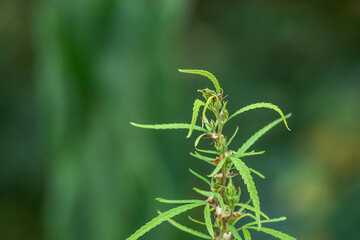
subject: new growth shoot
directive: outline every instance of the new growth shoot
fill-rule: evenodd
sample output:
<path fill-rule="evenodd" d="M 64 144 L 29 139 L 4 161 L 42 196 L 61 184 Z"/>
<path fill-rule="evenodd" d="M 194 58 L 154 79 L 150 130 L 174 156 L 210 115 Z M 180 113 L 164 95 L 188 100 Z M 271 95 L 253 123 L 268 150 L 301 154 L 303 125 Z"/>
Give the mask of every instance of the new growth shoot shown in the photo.
<path fill-rule="evenodd" d="M 286 128 L 290 130 L 286 120 L 291 114 L 284 115 L 282 111 L 274 104 L 261 102 L 249 105 L 242 108 L 230 115 L 227 109 L 228 102 L 224 100 L 224 92 L 215 76 L 209 72 L 201 70 L 178 70 L 184 73 L 197 74 L 207 77 L 214 86 L 214 90 L 207 88 L 197 91 L 202 94 L 202 99 L 196 99 L 193 106 L 191 124 L 179 123 L 149 125 L 130 123 L 137 127 L 153 129 L 188 129 L 187 139 L 191 137 L 194 131 L 201 132 L 195 141 L 195 151 L 190 155 L 214 166 L 213 171 L 205 177 L 190 169 L 191 173 L 209 185 L 207 190 L 194 189 L 202 198 L 198 200 L 170 200 L 159 198 L 155 199 L 163 203 L 180 205 L 165 212 L 161 213 L 143 226 L 126 240 L 133 240 L 137 239 L 166 220 L 175 227 L 198 238 L 220 240 L 242 239 L 251 240 L 251 231 L 260 231 L 282 240 L 291 240 L 296 239 L 286 234 L 263 226 L 268 223 L 287 220 L 283 217 L 270 219 L 260 208 L 260 202 L 258 194 L 253 178 L 254 174 L 261 178 L 265 178 L 261 173 L 247 166 L 245 159 L 249 156 L 263 154 L 264 151 L 249 150 L 255 142 L 277 124 L 283 122 Z M 254 134 L 237 150 L 230 149 L 230 144 L 234 141 L 238 128 L 230 138 L 223 135 L 223 130 L 227 122 L 244 112 L 259 108 L 266 108 L 276 111 L 281 117 L 262 128 Z M 190 221 L 206 226 L 207 233 L 192 229 L 173 220 L 173 217 L 197 207 L 203 207 L 203 221 L 189 216 Z M 197 149 L 198 142 L 205 137 L 211 138 L 215 149 L 209 150 Z M 248 201 L 241 201 L 241 189 L 235 185 L 239 180 L 236 176 L 240 176 L 245 185 L 250 197 Z M 200 117 L 201 125 L 195 125 Z M 212 157 L 204 156 L 209 153 Z"/>

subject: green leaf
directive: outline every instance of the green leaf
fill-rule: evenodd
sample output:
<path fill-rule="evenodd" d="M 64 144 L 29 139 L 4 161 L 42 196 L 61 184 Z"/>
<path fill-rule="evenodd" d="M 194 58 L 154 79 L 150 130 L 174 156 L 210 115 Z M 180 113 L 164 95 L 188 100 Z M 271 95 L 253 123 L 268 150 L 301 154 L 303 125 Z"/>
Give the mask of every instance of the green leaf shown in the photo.
<path fill-rule="evenodd" d="M 178 229 L 193 235 L 197 237 L 203 238 L 206 239 L 211 239 L 213 238 L 205 234 L 198 231 L 194 230 L 179 223 L 171 219 L 166 220 L 175 227 L 178 228 Z M 162 214 L 160 213 L 162 212 L 158 211 L 159 214 Z"/>
<path fill-rule="evenodd" d="M 240 206 L 242 210 L 243 209 L 246 209 L 254 212 L 256 211 L 255 208 L 247 204 L 239 203 L 237 203 L 236 206 Z M 267 219 L 269 219 L 269 217 L 264 213 L 260 211 L 260 214 Z M 239 213 L 241 211 L 240 209 Z"/>
<path fill-rule="evenodd" d="M 250 171 L 244 162 L 239 159 L 234 158 L 230 157 L 230 158 L 239 172 L 243 179 L 253 203 L 255 211 L 255 215 L 257 219 L 259 229 L 261 227 L 260 218 L 260 203 L 257 190 L 256 189 L 255 184 L 251 175 Z"/>
<path fill-rule="evenodd" d="M 261 223 L 270 223 L 284 221 L 288 218 L 284 217 L 279 217 L 281 218 L 277 218 L 265 220 L 261 220 Z M 251 222 L 244 225 L 243 228 L 250 226 L 255 225 L 257 224 L 256 220 L 255 222 Z"/>
<path fill-rule="evenodd" d="M 279 239 L 284 240 L 296 240 L 296 238 L 292 237 L 287 234 L 283 233 L 279 231 L 267 228 L 263 228 L 262 226 L 262 228 L 258 230 L 261 231 L 270 235 Z M 248 229 L 252 229 L 257 230 L 257 228 L 255 227 L 247 227 Z"/>
<path fill-rule="evenodd" d="M 153 228 L 173 217 L 189 210 L 200 206 L 208 203 L 204 202 L 198 202 L 200 203 L 196 203 L 179 206 L 175 208 L 169 210 L 154 218 L 139 229 L 133 234 L 125 240 L 135 240 L 137 239 Z"/>
<path fill-rule="evenodd" d="M 289 127 L 288 126 L 287 122 L 282 111 L 275 105 L 270 103 L 266 103 L 262 102 L 263 103 L 257 103 L 246 106 L 237 111 L 233 114 L 230 116 L 228 120 L 229 120 L 234 117 L 240 114 L 249 110 L 255 109 L 258 108 L 267 108 L 272 109 L 279 113 L 282 118 L 287 129 L 290 131 Z"/>
<path fill-rule="evenodd" d="M 216 192 L 206 191 L 195 188 L 193 188 L 193 190 L 202 195 L 208 197 L 215 196 L 219 203 L 222 209 L 225 209 L 225 205 L 222 198 L 220 194 Z"/>
<path fill-rule="evenodd" d="M 251 240 L 251 236 L 249 231 L 247 229 L 243 228 L 242 230 L 244 235 L 245 240 Z"/>
<path fill-rule="evenodd" d="M 163 203 L 178 204 L 183 204 L 198 203 L 203 202 L 205 201 L 199 200 L 171 200 L 159 198 L 154 199 L 156 200 Z"/>
<path fill-rule="evenodd" d="M 191 173 L 205 182 L 209 185 L 211 185 L 210 181 L 204 177 L 197 173 L 191 169 L 188 170 L 191 172 Z"/>
<path fill-rule="evenodd" d="M 239 148 L 237 152 L 239 153 L 243 153 L 247 150 L 262 136 L 272 128 L 282 121 L 282 119 L 280 118 L 276 120 L 267 125 L 258 131 L 253 135 Z M 292 115 L 290 114 L 289 114 L 284 117 L 287 118 L 288 118 Z"/>
<path fill-rule="evenodd" d="M 206 135 L 206 133 L 202 133 L 204 134 L 199 135 L 195 141 L 194 146 L 196 147 L 201 139 L 202 137 Z"/>
<path fill-rule="evenodd" d="M 221 93 L 221 89 L 219 84 L 215 76 L 209 72 L 207 71 L 201 70 L 183 69 L 179 69 L 180 72 L 194 74 L 198 74 L 206 77 L 210 79 L 215 87 L 217 94 L 219 94 Z"/>
<path fill-rule="evenodd" d="M 238 131 L 238 127 L 237 127 L 234 133 L 227 143 L 226 146 L 229 146 L 236 135 Z"/>
<path fill-rule="evenodd" d="M 194 103 L 193 110 L 192 120 L 191 123 L 189 131 L 187 137 L 188 139 L 191 136 L 192 132 L 194 129 L 196 122 L 198 114 L 200 107 L 204 105 L 204 102 L 200 101 L 202 100 L 196 99 Z"/>
<path fill-rule="evenodd" d="M 260 178 L 265 179 L 265 176 L 259 172 L 251 168 L 249 168 L 249 170 L 259 176 Z"/>
<path fill-rule="evenodd" d="M 215 155 L 220 154 L 218 152 L 209 150 L 204 150 L 196 148 L 196 150 L 200 152 L 212 154 L 217 154 Z"/>
<path fill-rule="evenodd" d="M 234 156 L 238 158 L 242 158 L 247 156 L 260 155 L 264 153 L 265 153 L 265 151 L 257 152 L 255 152 L 254 150 L 250 152 L 238 153 L 234 154 Z"/>
<path fill-rule="evenodd" d="M 240 220 L 243 218 L 248 217 L 249 217 L 253 218 L 256 222 L 257 224 L 257 219 L 254 215 L 249 213 L 246 213 L 242 215 L 234 221 L 234 225 Z"/>
<path fill-rule="evenodd" d="M 242 239 L 233 225 L 227 225 L 227 227 L 235 238 L 235 239 L 242 240 Z"/>
<path fill-rule="evenodd" d="M 160 124 L 155 124 L 151 125 L 147 124 L 139 124 L 131 122 L 130 123 L 131 125 L 142 128 L 153 129 L 159 130 L 174 129 L 190 129 L 190 124 L 184 123 L 178 123 Z M 194 130 L 208 132 L 207 130 L 199 126 L 196 126 L 196 124 L 193 128 Z"/>
<path fill-rule="evenodd" d="M 212 177 L 220 171 L 222 167 L 225 163 L 227 161 L 227 157 L 224 157 L 218 164 L 216 168 L 215 168 L 211 174 L 207 175 L 208 177 Z"/>
<path fill-rule="evenodd" d="M 212 158 L 211 158 L 198 154 L 200 153 L 194 152 L 196 153 L 190 153 L 190 155 L 194 157 L 204 161 L 212 165 L 216 166 L 217 164 L 210 161 L 214 159 Z"/>
<path fill-rule="evenodd" d="M 207 204 L 204 209 L 204 217 L 206 225 L 206 227 L 211 237 L 214 238 L 214 233 L 212 225 L 210 210 L 210 206 L 211 205 Z"/>
<path fill-rule="evenodd" d="M 216 97 L 212 96 L 211 97 L 210 96 L 206 102 L 205 106 L 204 106 L 202 115 L 203 119 L 207 116 L 205 114 L 208 107 L 208 106 L 212 100 L 212 99 Z"/>
<path fill-rule="evenodd" d="M 187 217 L 192 221 L 201 225 L 207 226 L 206 225 L 206 223 L 199 221 L 195 219 L 190 216 Z"/>

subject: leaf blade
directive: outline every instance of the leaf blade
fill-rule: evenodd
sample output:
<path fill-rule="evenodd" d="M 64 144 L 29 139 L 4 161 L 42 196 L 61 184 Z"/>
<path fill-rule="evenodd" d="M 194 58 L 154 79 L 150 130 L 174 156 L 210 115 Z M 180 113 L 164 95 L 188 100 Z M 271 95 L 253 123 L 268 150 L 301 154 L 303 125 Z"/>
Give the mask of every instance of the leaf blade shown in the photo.
<path fill-rule="evenodd" d="M 211 185 L 210 181 L 201 175 L 191 169 L 188 170 L 192 173 L 192 174 L 205 182 L 209 185 Z"/>
<path fill-rule="evenodd" d="M 210 79 L 210 80 L 213 84 L 216 90 L 217 94 L 219 94 L 221 93 L 221 89 L 217 79 L 216 78 L 213 74 L 207 71 L 202 70 L 188 69 L 179 69 L 177 70 L 183 73 L 185 73 L 196 74 L 204 76 Z"/>
<path fill-rule="evenodd" d="M 260 177 L 260 178 L 265 179 L 265 176 L 259 172 L 251 168 L 249 168 L 249 170 Z"/>
<path fill-rule="evenodd" d="M 161 202 L 161 203 L 178 204 L 182 204 L 199 203 L 204 201 L 201 200 L 192 199 L 188 200 L 172 200 L 160 198 L 156 198 L 155 200 Z"/>
<path fill-rule="evenodd" d="M 186 137 L 186 138 L 190 138 L 191 134 L 194 129 L 196 122 L 200 107 L 204 105 L 204 104 L 201 100 L 197 99 L 196 99 L 194 103 L 193 109 L 193 113 L 191 122 L 189 131 L 187 136 Z"/>
<path fill-rule="evenodd" d="M 190 129 L 190 124 L 184 123 L 178 123 L 160 124 L 140 124 L 132 122 L 130 122 L 130 124 L 136 127 L 150 129 L 160 130 L 177 129 Z M 195 125 L 193 129 L 193 130 L 200 131 L 208 132 L 207 130 L 199 126 Z"/>
<path fill-rule="evenodd" d="M 242 230 L 244 235 L 245 240 L 251 240 L 251 236 L 249 231 L 247 229 L 243 228 Z"/>
<path fill-rule="evenodd" d="M 167 221 L 172 225 L 180 230 L 188 233 L 201 238 L 206 239 L 212 239 L 211 237 L 203 233 L 190 228 L 181 224 L 177 222 L 172 219 L 168 219 Z M 158 211 L 160 215 L 162 213 Z"/>
<path fill-rule="evenodd" d="M 127 240 L 135 240 L 137 239 L 153 228 L 157 226 L 163 222 L 173 217 L 189 210 L 200 206 L 206 204 L 206 202 L 202 202 L 204 203 L 198 203 L 183 205 L 169 210 L 154 218 L 148 222 L 139 229 L 133 234 L 129 237 L 125 239 Z"/>
<path fill-rule="evenodd" d="M 261 220 L 261 223 L 272 223 L 277 222 L 284 221 L 288 218 L 284 217 L 279 217 L 281 218 L 277 218 L 265 220 Z M 251 222 L 244 225 L 242 226 L 244 227 L 253 226 L 251 225 L 255 225 L 257 224 L 256 220 L 255 222 Z"/>
<path fill-rule="evenodd" d="M 258 230 L 261 231 L 270 235 L 279 239 L 284 240 L 295 240 L 297 239 L 289 235 L 273 229 L 267 228 L 262 228 Z M 257 230 L 257 228 L 255 227 L 247 227 L 248 229 L 252 229 Z"/>
<path fill-rule="evenodd" d="M 239 153 L 243 153 L 251 147 L 255 142 L 272 128 L 282 121 L 282 118 L 280 118 L 268 124 L 262 128 L 254 134 L 239 148 L 237 152 Z M 292 115 L 290 114 L 289 114 L 284 117 L 287 118 L 288 118 Z"/>
<path fill-rule="evenodd" d="M 235 238 L 239 240 L 243 240 L 242 239 L 237 231 L 233 225 L 227 225 L 227 227 Z"/>
<path fill-rule="evenodd" d="M 255 211 L 255 215 L 257 219 L 259 229 L 261 227 L 260 218 L 260 201 L 258 195 L 258 193 L 256 189 L 255 184 L 251 175 L 250 171 L 243 161 L 239 159 L 230 157 L 230 158 L 239 172 L 246 186 L 253 203 Z"/>
<path fill-rule="evenodd" d="M 227 157 L 224 157 L 217 165 L 216 167 L 211 174 L 207 175 L 208 177 L 212 177 L 220 171 L 220 170 L 227 160 Z"/>
<path fill-rule="evenodd" d="M 279 113 L 287 129 L 290 131 L 290 130 L 288 126 L 287 122 L 283 113 L 279 107 L 273 104 L 269 103 L 262 102 L 260 103 L 256 103 L 248 105 L 240 109 L 233 114 L 229 117 L 228 121 L 232 118 L 242 113 L 253 109 L 262 108 L 266 108 L 274 110 Z"/>
<path fill-rule="evenodd" d="M 208 204 L 207 204 L 204 209 L 204 216 L 206 227 L 209 233 L 212 238 L 214 237 L 214 232 L 211 219 L 210 209 L 210 205 Z"/>

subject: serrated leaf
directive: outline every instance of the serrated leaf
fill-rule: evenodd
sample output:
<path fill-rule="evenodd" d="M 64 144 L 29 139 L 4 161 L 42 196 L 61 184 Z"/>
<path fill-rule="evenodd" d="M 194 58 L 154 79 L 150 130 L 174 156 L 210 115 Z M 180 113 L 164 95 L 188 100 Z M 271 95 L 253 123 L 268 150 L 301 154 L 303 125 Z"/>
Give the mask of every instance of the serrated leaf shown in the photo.
<path fill-rule="evenodd" d="M 204 209 L 204 216 L 206 227 L 211 237 L 214 238 L 214 233 L 212 225 L 210 210 L 210 206 L 211 205 L 207 204 Z"/>
<path fill-rule="evenodd" d="M 227 143 L 226 146 L 229 146 L 236 135 L 238 131 L 238 127 L 237 127 L 234 133 Z"/>
<path fill-rule="evenodd" d="M 265 220 L 261 220 L 261 223 L 270 223 L 284 221 L 288 218 L 284 217 L 279 217 L 281 218 L 277 218 Z M 257 224 L 256 220 L 255 222 L 251 222 L 244 225 L 243 227 L 247 227 L 250 226 L 255 225 Z"/>
<path fill-rule="evenodd" d="M 212 158 L 211 158 L 198 154 L 200 153 L 194 152 L 196 153 L 190 153 L 190 155 L 194 157 L 204 161 L 212 165 L 216 166 L 217 164 L 210 161 L 214 159 Z"/>
<path fill-rule="evenodd" d="M 201 200 L 192 199 L 190 200 L 170 200 L 161 198 L 157 198 L 154 200 L 156 200 L 163 203 L 176 204 L 184 204 L 197 203 L 204 202 Z"/>
<path fill-rule="evenodd" d="M 206 223 L 199 221 L 195 219 L 190 216 L 188 216 L 189 220 L 190 220 L 201 225 L 207 226 L 206 225 Z"/>
<path fill-rule="evenodd" d="M 245 209 L 255 212 L 255 208 L 247 204 L 239 203 L 237 203 L 236 206 L 240 206 L 242 208 L 240 209 Z M 269 217 L 264 213 L 260 211 L 260 214 L 267 219 L 269 219 Z M 241 210 L 238 211 L 241 212 Z"/>
<path fill-rule="evenodd" d="M 240 109 L 233 114 L 229 117 L 228 121 L 232 118 L 242 113 L 253 109 L 262 108 L 268 108 L 274 110 L 279 113 L 282 118 L 287 129 L 290 130 L 288 126 L 287 122 L 282 111 L 279 108 L 279 107 L 273 104 L 269 103 L 262 102 L 260 103 L 251 104 Z"/>
<path fill-rule="evenodd" d="M 217 94 L 219 94 L 221 93 L 221 89 L 219 84 L 215 76 L 209 72 L 207 71 L 201 70 L 183 69 L 179 69 L 180 72 L 194 74 L 198 74 L 206 77 L 209 78 L 215 87 Z"/>
<path fill-rule="evenodd" d="M 203 233 L 190 228 L 183 225 L 171 219 L 166 220 L 175 227 L 182 231 L 186 232 L 195 236 L 198 237 L 205 239 L 211 239 L 213 238 Z M 161 214 L 160 210 L 159 212 L 158 210 L 159 214 Z"/>
<path fill-rule="evenodd" d="M 239 172 L 246 186 L 253 203 L 255 211 L 255 215 L 257 219 L 259 229 L 261 227 L 260 218 L 260 203 L 257 190 L 256 189 L 255 184 L 251 175 L 250 171 L 244 162 L 239 159 L 234 158 L 230 157 L 230 158 Z"/>
<path fill-rule="evenodd" d="M 238 153 L 234 154 L 234 157 L 241 158 L 248 156 L 258 155 L 262 155 L 260 154 L 266 153 L 264 152 L 266 151 L 256 152 L 254 150 L 250 152 Z"/>
<path fill-rule="evenodd" d="M 197 151 L 210 154 L 217 154 L 215 155 L 220 154 L 218 152 L 209 150 L 206 150 L 195 148 Z"/>
<path fill-rule="evenodd" d="M 245 240 L 251 240 L 251 236 L 249 231 L 247 229 L 243 228 L 242 229 L 244 236 Z"/>
<path fill-rule="evenodd" d="M 204 106 L 202 115 L 203 119 L 207 116 L 205 114 L 208 107 L 210 103 L 213 99 L 214 98 L 216 97 L 212 96 L 210 97 L 209 97 L 205 104 L 205 106 Z"/>
<path fill-rule="evenodd" d="M 265 176 L 259 172 L 251 168 L 249 168 L 249 170 L 259 176 L 260 178 L 265 179 Z"/>
<path fill-rule="evenodd" d="M 202 137 L 206 135 L 206 133 L 204 133 L 200 135 L 196 138 L 194 145 L 196 148 L 198 144 Z"/>
<path fill-rule="evenodd" d="M 133 234 L 125 240 L 135 240 L 137 239 L 153 228 L 173 217 L 189 210 L 200 206 L 203 205 L 208 204 L 205 202 L 190 204 L 179 206 L 175 208 L 169 210 L 154 218 L 139 229 Z"/>
<path fill-rule="evenodd" d="M 246 213 L 242 215 L 234 221 L 234 225 L 240 220 L 243 218 L 248 217 L 250 217 L 256 221 L 257 224 L 257 219 L 254 215 L 249 213 Z"/>
<path fill-rule="evenodd" d="M 188 139 L 191 136 L 192 132 L 194 129 L 196 122 L 198 114 L 200 107 L 204 105 L 204 102 L 200 101 L 202 100 L 196 99 L 194 103 L 193 109 L 193 113 L 191 122 L 189 131 L 187 137 Z"/>
<path fill-rule="evenodd" d="M 263 228 L 262 226 L 262 228 L 258 230 L 261 231 L 270 235 L 279 239 L 284 240 L 296 240 L 296 238 L 292 237 L 289 235 L 273 229 L 267 228 Z M 248 229 L 252 229 L 257 230 L 257 228 L 255 227 L 247 227 Z"/>
<path fill-rule="evenodd" d="M 139 124 L 131 122 L 130 123 L 131 125 L 142 128 L 151 129 L 161 130 L 174 129 L 190 129 L 190 124 L 184 123 L 178 123 L 160 124 Z M 199 126 L 194 125 L 193 130 L 208 132 L 207 130 Z"/>
<path fill-rule="evenodd" d="M 222 209 L 225 209 L 225 205 L 222 198 L 220 194 L 216 192 L 206 191 L 195 188 L 193 188 L 193 190 L 202 195 L 208 197 L 215 196 L 219 203 Z"/>
<path fill-rule="evenodd" d="M 199 178 L 205 182 L 209 185 L 211 185 L 210 181 L 204 177 L 197 173 L 191 169 L 188 170 L 195 176 Z"/>
<path fill-rule="evenodd" d="M 227 161 L 227 157 L 224 157 L 218 164 L 211 174 L 207 175 L 208 177 L 212 177 L 220 171 L 222 167 L 225 163 Z"/>
<path fill-rule="evenodd" d="M 227 225 L 227 227 L 234 237 L 235 239 L 242 240 L 242 239 L 233 225 Z"/>
<path fill-rule="evenodd" d="M 253 135 L 239 148 L 237 152 L 239 153 L 243 153 L 247 150 L 262 136 L 272 128 L 282 121 L 282 118 L 280 118 L 276 120 L 267 125 L 258 131 Z M 292 115 L 290 114 L 289 114 L 284 117 L 287 118 L 288 118 Z"/>

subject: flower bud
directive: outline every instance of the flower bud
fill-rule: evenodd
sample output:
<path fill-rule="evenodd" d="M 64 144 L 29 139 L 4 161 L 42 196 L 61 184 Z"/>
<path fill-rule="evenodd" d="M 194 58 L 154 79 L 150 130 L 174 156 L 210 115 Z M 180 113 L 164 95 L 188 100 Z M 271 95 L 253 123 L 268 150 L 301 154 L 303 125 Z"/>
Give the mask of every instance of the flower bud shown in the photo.
<path fill-rule="evenodd" d="M 223 234 L 223 238 L 226 240 L 231 240 L 232 234 L 229 232 Z"/>

